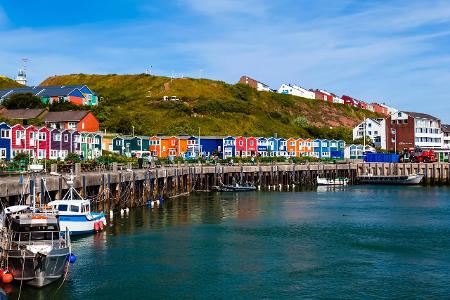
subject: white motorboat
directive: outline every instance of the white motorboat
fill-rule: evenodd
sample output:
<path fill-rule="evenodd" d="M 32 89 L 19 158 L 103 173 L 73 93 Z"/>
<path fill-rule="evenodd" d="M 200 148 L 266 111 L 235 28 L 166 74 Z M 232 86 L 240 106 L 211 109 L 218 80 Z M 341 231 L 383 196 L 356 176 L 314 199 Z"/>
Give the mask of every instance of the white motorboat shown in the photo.
<path fill-rule="evenodd" d="M 87 234 L 102 230 L 106 224 L 106 219 L 103 212 L 91 212 L 91 204 L 89 200 L 82 197 L 73 186 L 73 174 L 68 181 L 69 189 L 65 195 L 61 200 L 55 200 L 50 202 L 45 206 L 49 209 L 56 211 L 59 218 L 60 227 L 62 231 L 69 230 L 71 235 L 78 235 Z"/>
<path fill-rule="evenodd" d="M 317 180 L 317 184 L 320 186 L 343 186 L 348 185 L 349 179 L 347 178 L 335 178 L 337 179 L 320 178 L 318 175 Z"/>

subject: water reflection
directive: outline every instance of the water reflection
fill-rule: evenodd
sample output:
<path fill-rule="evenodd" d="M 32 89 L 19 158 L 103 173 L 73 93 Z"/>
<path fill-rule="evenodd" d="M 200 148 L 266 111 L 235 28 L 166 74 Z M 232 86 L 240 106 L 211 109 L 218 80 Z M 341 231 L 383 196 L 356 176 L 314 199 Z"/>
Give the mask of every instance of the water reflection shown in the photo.
<path fill-rule="evenodd" d="M 442 283 L 450 271 L 450 264 L 447 253 L 450 246 L 450 190 L 446 188 L 362 187 L 324 188 L 277 192 L 260 191 L 247 193 L 199 194 L 165 201 L 161 208 L 139 207 L 124 215 L 115 215 L 104 233 L 73 239 L 73 251 L 79 257 L 63 286 L 58 290 L 58 283 L 40 290 L 23 287 L 22 299 L 91 299 L 204 298 L 337 298 L 353 295 L 357 298 L 368 298 L 392 295 L 408 286 L 416 286 L 419 294 L 432 288 L 444 295 L 448 290 Z M 18 285 L 6 286 L 12 299 L 17 297 Z M 417 283 L 415 274 L 422 274 L 427 279 Z M 394 286 L 389 284 L 396 281 L 400 277 L 404 283 Z M 409 295 L 407 290 L 396 295 L 404 298 Z M 372 291 L 367 296 L 362 290 Z"/>

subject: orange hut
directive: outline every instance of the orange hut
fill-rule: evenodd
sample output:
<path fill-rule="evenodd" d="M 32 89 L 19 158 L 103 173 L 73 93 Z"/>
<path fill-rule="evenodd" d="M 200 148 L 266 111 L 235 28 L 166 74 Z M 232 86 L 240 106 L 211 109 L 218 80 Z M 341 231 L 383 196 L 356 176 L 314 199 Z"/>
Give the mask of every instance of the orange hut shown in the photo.
<path fill-rule="evenodd" d="M 184 157 L 188 150 L 188 144 L 189 136 L 181 136 L 183 137 L 179 137 L 178 150 L 178 155 Z"/>
<path fill-rule="evenodd" d="M 157 157 L 161 157 L 161 140 L 159 137 L 155 136 L 149 138 L 149 150 L 152 156 Z"/>
<path fill-rule="evenodd" d="M 297 139 L 293 138 L 289 138 L 287 141 L 287 146 L 286 148 L 289 156 L 293 157 L 297 156 Z"/>
<path fill-rule="evenodd" d="M 308 156 L 313 156 L 313 141 L 310 139 L 304 139 L 303 142 L 303 155 Z"/>
<path fill-rule="evenodd" d="M 300 138 L 296 140 L 297 149 L 296 156 L 299 157 L 304 155 L 304 140 L 301 138 Z"/>
<path fill-rule="evenodd" d="M 179 155 L 179 138 L 175 137 L 176 136 L 172 136 L 170 137 L 162 137 L 160 138 L 161 142 L 161 146 L 160 157 L 164 158 L 171 157 L 175 157 Z"/>

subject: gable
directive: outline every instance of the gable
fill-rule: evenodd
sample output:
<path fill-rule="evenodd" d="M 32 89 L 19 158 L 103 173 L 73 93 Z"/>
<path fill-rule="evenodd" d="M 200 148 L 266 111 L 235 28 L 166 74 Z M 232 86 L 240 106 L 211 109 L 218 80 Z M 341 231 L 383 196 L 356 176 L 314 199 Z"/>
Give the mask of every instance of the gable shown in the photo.
<path fill-rule="evenodd" d="M 78 89 L 75 89 L 69 93 L 68 96 L 73 96 L 77 97 L 84 98 L 84 96 L 82 92 Z"/>

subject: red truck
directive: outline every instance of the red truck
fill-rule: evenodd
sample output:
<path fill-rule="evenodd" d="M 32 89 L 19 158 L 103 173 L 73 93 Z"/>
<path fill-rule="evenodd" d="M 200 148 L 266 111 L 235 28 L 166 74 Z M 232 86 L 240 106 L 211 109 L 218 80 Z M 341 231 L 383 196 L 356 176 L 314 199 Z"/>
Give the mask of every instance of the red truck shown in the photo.
<path fill-rule="evenodd" d="M 414 148 L 405 148 L 401 154 L 400 152 L 400 162 L 425 163 L 430 163 L 437 162 L 437 158 L 435 152 L 432 150 L 424 150 L 417 146 Z"/>

